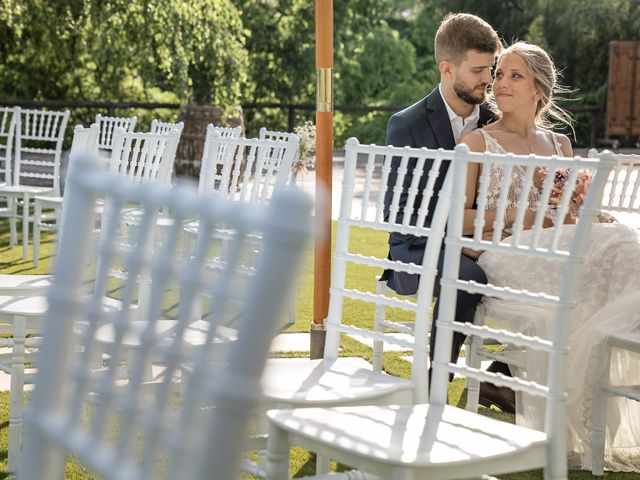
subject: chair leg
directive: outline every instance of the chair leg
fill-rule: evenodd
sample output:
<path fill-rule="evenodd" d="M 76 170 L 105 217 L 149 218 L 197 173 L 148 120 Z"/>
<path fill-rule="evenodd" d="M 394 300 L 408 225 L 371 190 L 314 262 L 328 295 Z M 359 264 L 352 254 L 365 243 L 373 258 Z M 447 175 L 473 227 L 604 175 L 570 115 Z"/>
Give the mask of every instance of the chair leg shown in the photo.
<path fill-rule="evenodd" d="M 606 410 L 608 395 L 605 387 L 610 385 L 610 369 L 611 349 L 607 344 L 604 362 L 606 366 L 601 376 L 596 385 L 592 405 L 592 436 L 591 441 L 592 455 L 592 475 L 601 477 L 604 473 L 604 456 L 606 432 Z"/>
<path fill-rule="evenodd" d="M 23 409 L 23 402 L 24 380 L 26 328 L 26 318 L 17 315 L 13 320 L 13 344 L 11 360 L 10 398 L 9 421 L 8 460 L 8 471 L 14 473 L 18 471 L 21 445 Z"/>
<path fill-rule="evenodd" d="M 468 350 L 466 353 L 465 358 L 467 365 L 472 368 L 480 368 L 480 362 L 479 349 L 483 348 L 483 341 L 481 337 L 475 336 L 471 336 L 468 340 L 467 344 Z M 475 412 L 478 410 L 479 398 L 479 392 L 480 382 L 476 378 L 467 377 L 466 381 L 467 385 L 467 398 L 466 409 Z"/>
<path fill-rule="evenodd" d="M 42 204 L 36 199 L 34 202 L 34 209 L 33 232 L 33 264 L 34 268 L 37 268 L 39 264 L 39 259 L 40 237 L 41 232 L 40 227 L 42 211 Z"/>
<path fill-rule="evenodd" d="M 267 445 L 267 459 L 266 480 L 281 480 L 289 478 L 289 459 L 290 451 L 288 443 L 287 432 L 271 424 L 270 424 Z"/>
<path fill-rule="evenodd" d="M 10 246 L 13 247 L 17 244 L 17 221 L 16 217 L 17 211 L 17 203 L 15 199 L 9 198 L 7 202 L 10 218 L 9 217 L 10 231 Z"/>
<path fill-rule="evenodd" d="M 316 453 L 316 475 L 324 475 L 330 473 L 330 459 L 327 457 Z"/>
<path fill-rule="evenodd" d="M 22 216 L 23 225 L 22 226 L 22 232 L 23 236 L 22 241 L 22 256 L 25 260 L 28 256 L 28 248 L 29 226 L 29 203 L 30 199 L 28 193 L 25 193 L 23 197 Z"/>
<path fill-rule="evenodd" d="M 383 355 L 384 343 L 380 340 L 373 340 L 373 370 L 378 372 L 382 371 Z M 383 325 L 386 318 L 386 306 L 384 305 L 376 304 L 374 311 L 374 331 L 377 332 L 384 333 L 384 329 Z M 376 282 L 376 294 L 380 295 L 384 293 L 384 287 L 378 279 Z"/>

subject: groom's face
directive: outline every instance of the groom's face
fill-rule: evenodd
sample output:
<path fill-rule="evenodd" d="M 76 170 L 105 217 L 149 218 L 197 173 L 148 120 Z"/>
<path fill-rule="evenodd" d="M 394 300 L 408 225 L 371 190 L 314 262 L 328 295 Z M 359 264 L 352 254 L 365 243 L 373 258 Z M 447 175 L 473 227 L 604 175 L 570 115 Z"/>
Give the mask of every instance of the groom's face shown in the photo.
<path fill-rule="evenodd" d="M 452 64 L 453 89 L 455 93 L 460 99 L 469 104 L 474 105 L 483 103 L 486 98 L 486 92 L 487 86 L 492 82 L 491 71 L 495 58 L 494 54 L 488 53 L 483 53 L 472 50 L 470 50 L 462 61 L 458 64 Z"/>

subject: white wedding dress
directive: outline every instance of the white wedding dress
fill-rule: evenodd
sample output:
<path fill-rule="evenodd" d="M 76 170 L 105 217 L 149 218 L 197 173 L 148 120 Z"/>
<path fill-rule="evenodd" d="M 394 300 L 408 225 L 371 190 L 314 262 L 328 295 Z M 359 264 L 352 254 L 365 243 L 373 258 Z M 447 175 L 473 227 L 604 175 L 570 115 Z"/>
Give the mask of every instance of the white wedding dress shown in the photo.
<path fill-rule="evenodd" d="M 591 409 L 594 387 L 606 364 L 604 358 L 602 344 L 608 333 L 622 334 L 640 328 L 640 231 L 621 224 L 594 224 L 577 295 L 577 306 L 570 327 L 567 385 L 568 391 L 567 415 L 570 466 L 591 469 Z M 494 252 L 484 252 L 477 261 L 485 272 L 490 283 L 555 294 L 560 290 L 561 265 L 557 262 Z M 607 410 L 607 431 L 605 453 L 605 469 L 640 472 L 640 403 L 625 399 L 609 399 Z M 485 297 L 478 308 L 477 314 L 484 316 L 487 324 L 500 328 L 509 325 L 509 329 L 548 338 L 551 332 L 552 312 L 542 307 Z M 615 384 L 640 384 L 640 357 L 631 353 L 613 350 L 611 366 L 611 381 Z M 544 402 L 540 398 L 518 393 L 516 420 L 518 424 L 540 429 L 544 427 Z M 516 374 L 546 382 L 546 355 L 528 350 L 525 354 L 525 370 Z M 575 225 L 564 225 L 559 245 L 568 247 L 575 229 Z M 482 131 L 488 152 L 505 153 L 497 141 Z M 491 184 L 499 186 L 501 172 L 491 171 Z M 521 240 L 527 242 L 528 232 L 523 232 Z M 513 176 L 523 174 L 514 168 Z M 530 202 L 535 202 L 536 198 L 530 194 Z M 491 197 L 487 203 L 491 209 Z M 556 149 L 561 153 L 556 141 Z M 543 231 L 541 242 L 545 240 Z"/>

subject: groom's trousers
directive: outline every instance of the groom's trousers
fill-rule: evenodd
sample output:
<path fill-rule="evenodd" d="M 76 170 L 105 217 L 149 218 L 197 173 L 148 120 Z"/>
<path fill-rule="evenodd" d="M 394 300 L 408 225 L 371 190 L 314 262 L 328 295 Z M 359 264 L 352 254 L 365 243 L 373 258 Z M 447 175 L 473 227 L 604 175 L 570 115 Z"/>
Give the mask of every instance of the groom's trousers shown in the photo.
<path fill-rule="evenodd" d="M 410 262 L 420 265 L 423 259 L 425 248 L 424 242 L 399 241 L 392 236 L 389 245 L 390 258 L 404 262 Z M 401 272 L 394 272 L 386 271 L 381 278 L 387 281 L 388 286 L 401 295 L 411 295 L 416 293 L 418 284 L 418 275 Z M 476 308 L 483 295 L 469 293 L 464 291 L 458 291 L 455 320 L 459 322 L 473 322 Z M 487 284 L 487 279 L 485 273 L 473 258 L 462 255 L 460 265 L 459 278 L 463 280 L 472 280 L 478 283 Z M 434 293 L 436 300 L 433 318 L 438 319 L 440 284 L 441 273 L 443 269 L 444 257 L 444 247 L 440 252 L 438 263 L 438 275 L 436 279 Z M 460 351 L 465 339 L 465 335 L 459 332 L 454 332 L 451 353 L 451 362 L 456 363 L 459 356 Z M 432 359 L 435 348 L 436 330 L 436 322 L 434 321 L 431 328 L 430 349 L 430 358 Z"/>

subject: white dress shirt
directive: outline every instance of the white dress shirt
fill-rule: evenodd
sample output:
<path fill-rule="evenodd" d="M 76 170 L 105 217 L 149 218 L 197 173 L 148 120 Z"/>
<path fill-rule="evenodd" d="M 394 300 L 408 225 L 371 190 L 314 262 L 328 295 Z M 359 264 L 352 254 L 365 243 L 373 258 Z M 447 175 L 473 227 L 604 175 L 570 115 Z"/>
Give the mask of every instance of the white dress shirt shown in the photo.
<path fill-rule="evenodd" d="M 464 118 L 456 114 L 447 102 L 442 92 L 440 84 L 438 87 L 448 113 L 449 118 L 455 142 L 457 144 L 464 135 L 469 132 L 476 129 L 480 113 L 480 106 L 476 104 L 472 112 L 468 117 Z"/>

